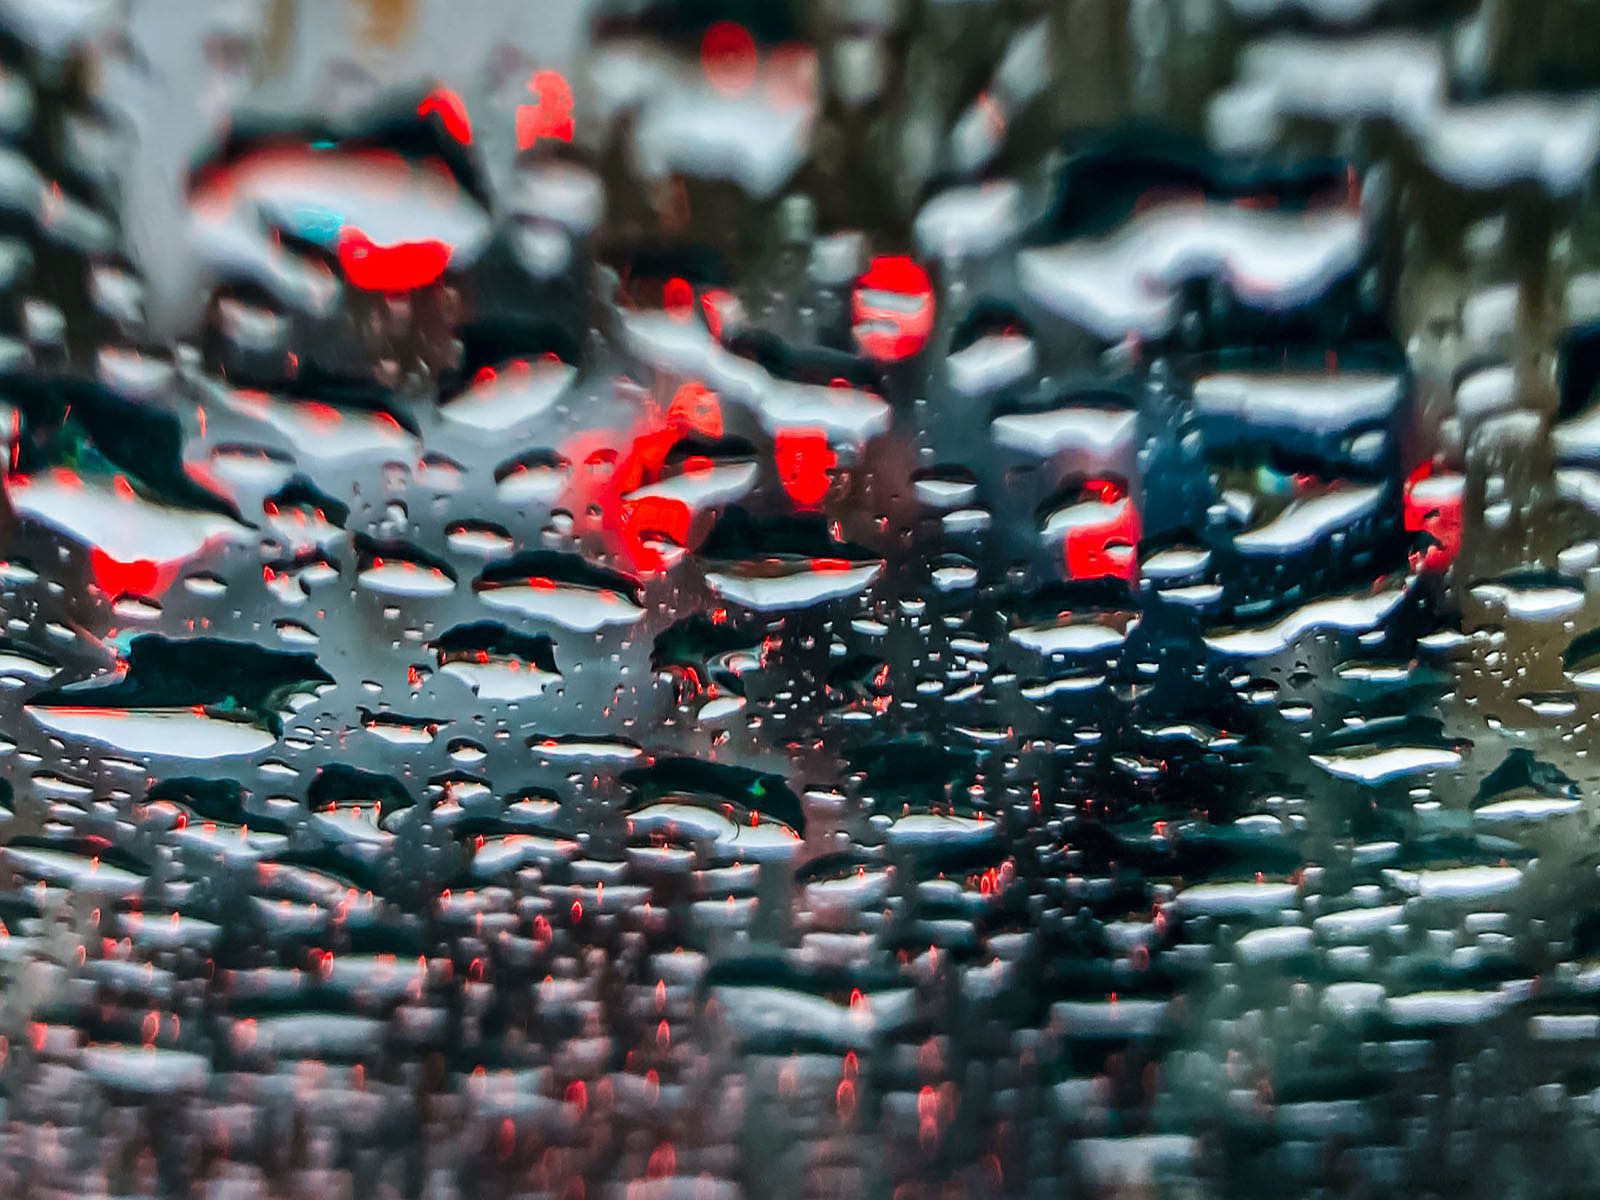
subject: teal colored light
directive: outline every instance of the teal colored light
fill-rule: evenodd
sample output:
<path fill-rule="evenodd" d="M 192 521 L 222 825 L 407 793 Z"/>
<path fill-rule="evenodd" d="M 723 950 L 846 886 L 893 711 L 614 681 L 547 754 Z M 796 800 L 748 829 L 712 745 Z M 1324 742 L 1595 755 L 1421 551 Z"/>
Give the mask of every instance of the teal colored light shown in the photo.
<path fill-rule="evenodd" d="M 1257 468 L 1256 477 L 1257 488 L 1264 494 L 1277 495 L 1288 495 L 1296 491 L 1293 476 L 1279 472 L 1264 464 Z"/>
<path fill-rule="evenodd" d="M 303 204 L 294 206 L 284 227 L 290 232 L 309 241 L 327 243 L 335 240 L 343 224 L 342 214 L 318 205 Z"/>

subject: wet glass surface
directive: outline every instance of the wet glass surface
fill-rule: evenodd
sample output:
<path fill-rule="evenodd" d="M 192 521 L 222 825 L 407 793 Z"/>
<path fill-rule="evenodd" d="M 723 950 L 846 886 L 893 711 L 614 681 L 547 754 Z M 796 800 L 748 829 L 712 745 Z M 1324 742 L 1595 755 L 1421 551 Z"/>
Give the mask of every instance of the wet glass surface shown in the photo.
<path fill-rule="evenodd" d="M 1590 749 L 1600 687 L 1600 204 L 1600 4 L 1365 0 L 0 0 L 0 612 L 0 1195 L 22 1197 L 629 1197 L 1573 1197 L 1591 1194 L 1600 1160 L 1600 882 Z"/>

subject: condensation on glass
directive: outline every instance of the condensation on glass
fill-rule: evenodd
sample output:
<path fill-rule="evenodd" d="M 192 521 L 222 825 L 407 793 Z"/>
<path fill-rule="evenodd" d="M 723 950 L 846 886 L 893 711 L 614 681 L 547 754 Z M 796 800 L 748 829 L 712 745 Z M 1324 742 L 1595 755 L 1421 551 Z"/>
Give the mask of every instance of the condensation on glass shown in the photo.
<path fill-rule="evenodd" d="M 1600 1165 L 1600 879 L 1590 754 L 1600 681 L 1600 203 L 1600 3 L 1529 0 L 0 0 L 0 1151 L 5 1197 L 760 1198 L 1585 1196 Z"/>

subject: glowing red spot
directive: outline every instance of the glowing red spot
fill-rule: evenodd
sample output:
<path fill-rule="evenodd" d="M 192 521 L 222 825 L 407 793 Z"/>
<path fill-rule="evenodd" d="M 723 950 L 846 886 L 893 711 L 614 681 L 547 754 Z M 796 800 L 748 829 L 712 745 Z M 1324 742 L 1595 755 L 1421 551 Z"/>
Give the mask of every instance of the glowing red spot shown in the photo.
<path fill-rule="evenodd" d="M 673 277 L 667 281 L 664 290 L 664 308 L 673 319 L 686 322 L 692 314 L 694 302 L 694 292 L 688 281 L 680 277 Z"/>
<path fill-rule="evenodd" d="M 721 339 L 725 320 L 724 314 L 727 307 L 733 303 L 735 297 L 729 292 L 722 289 L 709 289 L 701 295 L 701 307 L 708 329 L 716 339 Z"/>
<path fill-rule="evenodd" d="M 365 291 L 402 292 L 418 289 L 437 281 L 447 267 L 453 248 L 443 240 L 431 239 L 383 245 L 375 243 L 360 229 L 346 226 L 341 232 L 338 243 L 338 258 L 346 279 L 355 287 Z"/>
<path fill-rule="evenodd" d="M 446 132 L 461 144 L 468 145 L 472 141 L 470 122 L 464 103 L 459 95 L 448 87 L 440 86 L 432 91 L 420 102 L 417 110 L 420 118 L 426 118 L 430 115 L 437 115 Z"/>
<path fill-rule="evenodd" d="M 913 356 L 923 348 L 931 333 L 934 320 L 933 288 L 927 272 L 911 258 L 904 256 L 880 256 L 873 260 L 868 270 L 857 282 L 853 297 L 853 317 L 855 340 L 865 353 L 880 361 L 899 361 Z"/>
<path fill-rule="evenodd" d="M 848 1079 L 840 1081 L 836 1089 L 836 1107 L 840 1117 L 847 1120 L 854 1114 L 856 1106 L 856 1099 L 855 1088 L 852 1082 Z"/>
<path fill-rule="evenodd" d="M 679 430 L 685 432 L 692 430 L 711 438 L 720 438 L 723 433 L 723 423 L 718 394 L 700 383 L 689 383 L 680 387 L 674 394 L 668 413 L 669 423 Z"/>
<path fill-rule="evenodd" d="M 1106 508 L 1106 515 L 1100 520 L 1087 521 L 1068 530 L 1064 538 L 1064 554 L 1068 576 L 1074 580 L 1113 577 L 1133 581 L 1137 578 L 1138 568 L 1136 548 L 1143 529 L 1138 512 L 1119 484 L 1091 480 L 1087 487 Z"/>
<path fill-rule="evenodd" d="M 528 92 L 536 97 L 536 103 L 519 105 L 516 112 L 516 130 L 519 149 L 528 150 L 544 137 L 570 143 L 574 135 L 573 96 L 570 86 L 560 73 L 552 70 L 542 70 L 532 75 L 527 85 Z"/>
<path fill-rule="evenodd" d="M 708 82 L 723 95 L 737 95 L 749 89 L 755 81 L 757 70 L 757 51 L 753 38 L 744 27 L 729 21 L 719 21 L 708 28 L 701 43 L 701 60 Z"/>
<path fill-rule="evenodd" d="M 1097 495 L 1101 503 L 1112 504 L 1122 499 L 1126 494 L 1126 488 L 1117 481 L 1094 479 L 1086 482 L 1084 486 L 1086 491 L 1092 491 Z"/>
<path fill-rule="evenodd" d="M 614 466 L 587 485 L 587 506 L 595 513 L 613 551 L 621 555 L 627 568 L 651 575 L 665 566 L 665 557 L 653 540 L 687 548 L 693 511 L 685 501 L 668 496 L 631 496 L 637 489 L 660 480 L 669 454 L 684 436 L 695 434 L 714 439 L 723 436 L 723 422 L 718 395 L 700 383 L 688 383 L 677 389 L 664 416 L 655 411 L 622 452 L 609 448 L 596 452 Z"/>
<path fill-rule="evenodd" d="M 1404 488 L 1404 525 L 1407 531 L 1426 533 L 1434 540 L 1421 555 L 1423 571 L 1443 572 L 1458 554 L 1461 546 L 1465 478 L 1459 474 L 1439 471 L 1430 463 L 1425 463 L 1408 476 Z"/>
<path fill-rule="evenodd" d="M 647 496 L 623 501 L 620 512 L 620 531 L 640 571 L 652 575 L 665 565 L 661 553 L 644 543 L 652 537 L 662 538 L 676 546 L 683 546 L 688 542 L 692 512 L 684 500 L 661 496 Z"/>
<path fill-rule="evenodd" d="M 818 427 L 779 431 L 776 437 L 774 453 L 781 485 L 795 503 L 803 508 L 812 508 L 819 504 L 827 493 L 832 481 L 829 471 L 837 464 L 837 456 L 828 443 L 826 432 Z"/>
<path fill-rule="evenodd" d="M 647 1177 L 651 1179 L 663 1179 L 676 1174 L 676 1157 L 673 1145 L 669 1142 L 662 1142 L 651 1154 L 646 1167 Z"/>
<path fill-rule="evenodd" d="M 90 560 L 95 583 L 103 593 L 112 598 L 126 593 L 145 596 L 158 592 L 175 572 L 175 566 L 146 559 L 125 562 L 114 558 L 96 547 L 91 551 Z"/>

